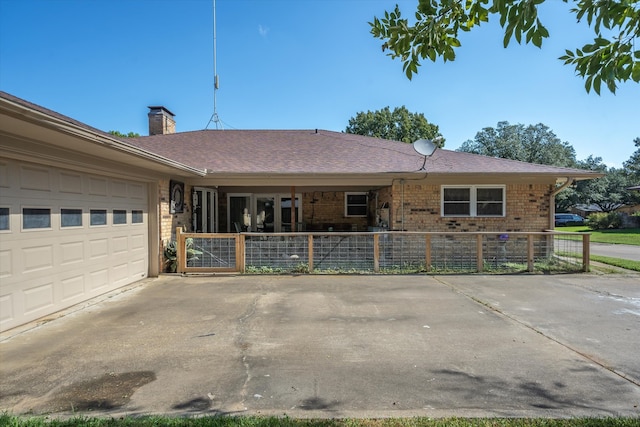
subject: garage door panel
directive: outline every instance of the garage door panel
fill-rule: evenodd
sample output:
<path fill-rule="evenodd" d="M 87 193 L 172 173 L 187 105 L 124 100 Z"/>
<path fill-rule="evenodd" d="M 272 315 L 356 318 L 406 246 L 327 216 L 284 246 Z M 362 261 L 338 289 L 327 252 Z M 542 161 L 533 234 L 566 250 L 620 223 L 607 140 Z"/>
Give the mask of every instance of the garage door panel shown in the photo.
<path fill-rule="evenodd" d="M 61 300 L 64 302 L 68 302 L 72 299 L 77 298 L 85 294 L 85 277 L 83 273 L 78 275 L 61 280 L 61 285 L 62 291 Z"/>
<path fill-rule="evenodd" d="M 14 313 L 14 294 L 7 294 L 5 295 L 0 295 L 0 328 L 2 328 L 2 325 L 5 325 L 15 320 Z"/>
<path fill-rule="evenodd" d="M 83 182 L 82 175 L 78 174 L 74 174 L 65 172 L 60 172 L 59 177 L 59 191 L 62 193 L 78 194 L 82 194 L 83 190 Z"/>
<path fill-rule="evenodd" d="M 24 314 L 27 315 L 34 314 L 34 312 L 41 311 L 46 308 L 54 307 L 54 282 L 52 281 L 44 283 L 24 289 L 23 293 L 24 309 Z"/>
<path fill-rule="evenodd" d="M 62 309 L 141 279 L 148 276 L 148 228 L 146 216 L 148 209 L 147 184 L 114 177 L 105 177 L 22 162 L 0 159 L 0 170 L 0 206 L 9 208 L 10 230 L 0 233 L 0 332 Z M 22 230 L 22 211 L 24 207 L 50 210 L 50 228 Z M 80 209 L 82 222 L 70 221 L 65 228 L 61 223 L 61 209 Z M 107 224 L 103 226 L 90 226 L 90 210 L 107 210 Z M 114 210 L 126 211 L 126 223 L 113 225 Z M 144 223 L 133 223 L 133 212 L 144 212 Z M 75 215 L 77 220 L 77 212 L 66 212 L 66 215 Z"/>
<path fill-rule="evenodd" d="M 51 192 L 51 169 L 32 166 L 22 166 L 20 170 L 20 188 L 24 190 L 34 190 Z"/>
<path fill-rule="evenodd" d="M 22 263 L 23 267 L 22 271 L 25 273 L 29 273 L 48 269 L 52 269 L 54 264 L 53 245 L 47 243 L 47 245 L 28 247 L 22 249 Z"/>
<path fill-rule="evenodd" d="M 117 236 L 112 238 L 112 254 L 115 255 L 123 254 L 128 252 L 128 245 L 129 239 L 126 235 L 124 236 Z"/>
<path fill-rule="evenodd" d="M 2 249 L 4 250 L 0 250 L 0 279 L 4 279 L 8 278 L 12 276 L 14 271 L 12 263 L 13 263 L 12 258 L 12 251 L 7 249 Z"/>
<path fill-rule="evenodd" d="M 71 264 L 80 263 L 85 260 L 85 249 L 84 240 L 82 241 L 76 241 L 64 243 L 60 244 L 60 264 L 66 266 Z"/>
<path fill-rule="evenodd" d="M 108 289 L 109 285 L 109 273 L 107 268 L 101 268 L 93 270 L 89 273 L 89 291 L 102 291 Z"/>

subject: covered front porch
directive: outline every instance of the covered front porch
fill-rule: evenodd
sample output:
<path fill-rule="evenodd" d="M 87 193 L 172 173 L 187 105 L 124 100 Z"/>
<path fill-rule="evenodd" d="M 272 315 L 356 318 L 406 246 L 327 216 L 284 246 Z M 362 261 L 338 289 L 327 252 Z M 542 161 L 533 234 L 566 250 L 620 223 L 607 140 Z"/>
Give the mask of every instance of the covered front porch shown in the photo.
<path fill-rule="evenodd" d="M 217 179 L 191 182 L 192 202 L 191 220 L 187 230 L 199 233 L 236 233 L 241 232 L 260 233 L 315 232 L 353 232 L 384 231 L 390 229 L 390 208 L 392 204 L 392 192 L 393 178 L 375 179 L 322 177 L 302 183 L 300 178 L 287 180 L 285 185 L 277 185 L 286 180 L 281 177 L 243 182 L 236 177 L 231 181 Z"/>

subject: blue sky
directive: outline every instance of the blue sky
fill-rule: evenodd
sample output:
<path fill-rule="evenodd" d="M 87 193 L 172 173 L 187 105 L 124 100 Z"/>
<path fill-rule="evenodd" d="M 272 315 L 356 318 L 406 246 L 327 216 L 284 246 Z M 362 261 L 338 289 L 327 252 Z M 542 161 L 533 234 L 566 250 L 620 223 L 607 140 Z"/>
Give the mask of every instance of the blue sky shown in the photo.
<path fill-rule="evenodd" d="M 225 129 L 321 129 L 343 131 L 357 112 L 404 106 L 411 112 L 424 114 L 430 122 L 438 125 L 446 140 L 445 148 L 455 149 L 485 127 L 496 127 L 500 120 L 527 125 L 543 123 L 575 148 L 578 160 L 598 155 L 610 166 L 621 167 L 635 150 L 633 139 L 640 136 L 640 84 L 621 84 L 616 95 L 603 91 L 601 96 L 585 93 L 582 79 L 574 76 L 574 70 L 557 59 L 568 48 L 580 47 L 591 39 L 591 32 L 567 13 L 568 6 L 558 0 L 548 0 L 541 9 L 541 19 L 552 35 L 541 48 L 514 43 L 507 49 L 502 48 L 502 32 L 496 20 L 464 36 L 455 62 L 425 62 L 411 82 L 404 76 L 401 63 L 382 54 L 380 41 L 371 36 L 368 22 L 399 4 L 405 16 L 412 16 L 418 1 L 380 0 L 217 0 L 217 70 L 220 80 L 216 109 Z M 213 1 L 205 0 L 0 0 L 0 89 L 100 129 L 147 134 L 147 105 L 163 105 L 176 114 L 178 132 L 204 129 L 213 114 Z"/>

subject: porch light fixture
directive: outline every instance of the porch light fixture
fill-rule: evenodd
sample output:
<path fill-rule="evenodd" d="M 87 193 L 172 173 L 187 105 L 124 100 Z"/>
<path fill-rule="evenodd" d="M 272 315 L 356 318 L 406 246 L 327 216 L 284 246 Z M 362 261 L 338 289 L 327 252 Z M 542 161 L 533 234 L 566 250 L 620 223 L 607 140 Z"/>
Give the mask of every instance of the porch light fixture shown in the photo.
<path fill-rule="evenodd" d="M 420 154 L 424 156 L 424 160 L 422 165 L 419 170 L 425 170 L 426 159 L 432 155 L 438 147 L 437 142 L 443 139 L 440 135 L 432 140 L 428 139 L 420 139 L 416 141 L 412 144 L 415 151 Z"/>

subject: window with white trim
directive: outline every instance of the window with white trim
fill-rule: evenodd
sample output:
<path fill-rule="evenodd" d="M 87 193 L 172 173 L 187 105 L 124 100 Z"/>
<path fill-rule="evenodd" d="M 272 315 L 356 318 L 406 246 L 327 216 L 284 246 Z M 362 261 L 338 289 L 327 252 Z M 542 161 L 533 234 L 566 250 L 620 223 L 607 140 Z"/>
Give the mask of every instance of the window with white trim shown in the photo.
<path fill-rule="evenodd" d="M 499 185 L 473 185 L 469 186 L 442 186 L 441 197 L 441 208 L 442 216 L 447 217 L 500 217 L 505 216 L 506 212 L 505 193 L 505 186 Z"/>
<path fill-rule="evenodd" d="M 345 194 L 345 217 L 367 217 L 368 199 L 368 194 L 365 192 L 350 192 Z"/>
<path fill-rule="evenodd" d="M 91 209 L 90 212 L 90 225 L 93 226 L 103 226 L 107 224 L 107 210 L 105 209 Z"/>
<path fill-rule="evenodd" d="M 8 207 L 0 207 L 0 231 L 10 231 L 10 208 Z"/>
<path fill-rule="evenodd" d="M 51 229 L 51 208 L 22 208 L 22 218 L 23 222 L 22 227 L 23 230 L 34 229 Z"/>
<path fill-rule="evenodd" d="M 114 209 L 113 212 L 113 217 L 112 221 L 113 225 L 118 225 L 127 224 L 127 212 L 126 210 L 122 210 Z"/>
<path fill-rule="evenodd" d="M 74 209 L 72 208 L 61 208 L 61 212 L 60 216 L 61 222 L 61 228 L 72 227 L 82 227 L 82 215 L 83 211 L 79 208 Z"/>

